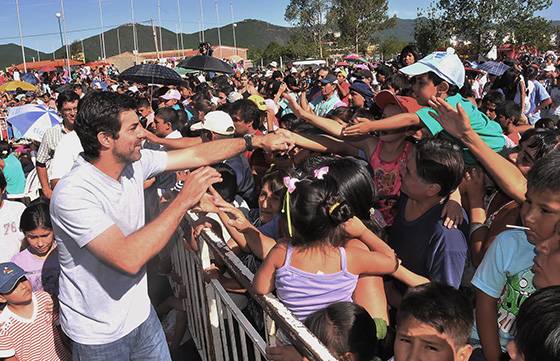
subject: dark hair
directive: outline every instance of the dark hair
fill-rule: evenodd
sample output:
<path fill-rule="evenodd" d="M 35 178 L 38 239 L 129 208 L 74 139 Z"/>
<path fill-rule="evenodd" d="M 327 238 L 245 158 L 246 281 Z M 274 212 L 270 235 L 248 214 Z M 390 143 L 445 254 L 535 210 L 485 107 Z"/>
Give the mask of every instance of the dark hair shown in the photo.
<path fill-rule="evenodd" d="M 225 163 L 219 163 L 212 166 L 212 167 L 221 174 L 222 181 L 213 185 L 215 189 L 221 196 L 224 200 L 230 203 L 234 201 L 235 197 L 238 192 L 237 182 L 236 175 L 234 169 Z"/>
<path fill-rule="evenodd" d="M 447 92 L 448 96 L 453 96 L 459 93 L 460 92 L 460 88 L 456 85 L 452 84 L 438 76 L 436 73 L 430 71 L 430 72 L 426 73 L 429 79 L 433 82 L 436 87 L 444 81 L 448 82 L 449 88 Z M 465 84 L 467 83 L 466 81 Z"/>
<path fill-rule="evenodd" d="M 410 53 L 411 54 L 413 55 L 415 63 L 417 61 L 418 61 L 419 56 L 416 47 L 412 44 L 408 44 L 410 45 L 406 45 L 401 51 L 399 57 L 401 64 L 405 56 Z"/>
<path fill-rule="evenodd" d="M 554 120 L 550 118 L 540 118 L 535 124 L 535 128 L 553 129 L 551 130 L 553 130 L 557 128 L 557 121 Z"/>
<path fill-rule="evenodd" d="M 97 138 L 98 133 L 103 132 L 110 134 L 113 139 L 117 139 L 121 126 L 120 114 L 124 111 L 129 110 L 136 110 L 136 103 L 134 99 L 128 96 L 110 92 L 92 92 L 87 95 L 80 101 L 76 118 L 75 130 L 84 149 L 84 158 L 88 160 L 93 160 L 99 157 L 101 146 Z"/>
<path fill-rule="evenodd" d="M 158 108 L 153 116 L 157 116 L 163 119 L 166 123 L 170 123 L 173 130 L 181 129 L 182 125 L 179 121 L 179 117 L 177 111 L 171 107 L 165 107 L 161 108 Z"/>
<path fill-rule="evenodd" d="M 69 102 L 79 101 L 81 97 L 72 90 L 68 90 L 59 94 L 56 101 L 56 105 L 58 110 L 61 111 L 64 104 L 64 103 Z"/>
<path fill-rule="evenodd" d="M 491 90 L 483 97 L 482 102 L 490 102 L 498 106 L 505 101 L 505 97 L 503 93 L 497 90 Z"/>
<path fill-rule="evenodd" d="M 327 118 L 331 119 L 338 118 L 347 123 L 351 121 L 354 115 L 354 109 L 349 107 L 343 106 L 332 109 L 326 116 Z"/>
<path fill-rule="evenodd" d="M 273 195 L 281 199 L 282 199 L 286 191 L 283 181 L 284 177 L 288 176 L 288 174 L 285 170 L 281 169 L 272 168 L 267 171 L 262 178 L 261 183 L 264 187 L 264 184 L 268 183 L 271 191 Z"/>
<path fill-rule="evenodd" d="M 526 131 L 522 136 L 519 142 L 521 144 L 527 143 L 527 147 L 531 149 L 535 149 L 534 160 L 538 160 L 550 153 L 557 148 L 560 141 L 560 131 L 558 130 L 547 129 L 537 128 L 533 128 Z"/>
<path fill-rule="evenodd" d="M 514 100 L 517 91 L 517 87 L 519 83 L 519 75 L 514 68 L 509 68 L 500 76 L 496 79 L 492 85 L 492 89 L 501 89 L 504 94 L 505 98 L 509 100 Z"/>
<path fill-rule="evenodd" d="M 522 304 L 516 317 L 513 330 L 515 343 L 519 352 L 523 355 L 525 361 L 551 361 L 560 359 L 560 286 L 553 286 L 537 290 Z"/>
<path fill-rule="evenodd" d="M 558 181 L 560 178 L 560 151 L 554 150 L 547 155 L 537 160 L 527 175 L 527 183 L 530 188 L 534 190 L 555 192 L 560 191 L 560 182 Z"/>
<path fill-rule="evenodd" d="M 411 96 L 412 92 L 412 85 L 409 79 L 405 74 L 401 73 L 397 73 L 390 76 L 390 77 L 384 85 L 383 89 L 387 89 L 390 87 L 394 89 L 397 95 L 406 96 Z"/>
<path fill-rule="evenodd" d="M 240 99 L 231 104 L 227 112 L 233 117 L 235 117 L 247 124 L 252 124 L 253 129 L 259 129 L 261 122 L 261 112 L 255 104 L 251 100 L 245 99 Z"/>
<path fill-rule="evenodd" d="M 28 205 L 24 211 L 21 216 L 19 225 L 21 232 L 29 232 L 34 230 L 40 227 L 44 228 L 53 229 L 50 216 L 48 203 L 42 200 L 38 200 L 33 202 Z"/>
<path fill-rule="evenodd" d="M 416 145 L 414 154 L 415 154 L 416 167 L 418 176 L 428 183 L 438 184 L 441 188 L 438 194 L 443 197 L 447 196 L 455 190 L 459 186 L 464 174 L 464 161 L 459 147 L 450 142 L 450 141 L 439 136 L 424 139 Z"/>
<path fill-rule="evenodd" d="M 518 124 L 519 120 L 521 116 L 521 106 L 510 100 L 508 100 L 501 103 L 497 103 L 496 110 L 496 116 L 504 116 L 505 118 L 512 119 L 514 124 Z"/>
<path fill-rule="evenodd" d="M 2 169 L 0 169 L 0 192 L 1 190 L 0 195 L 1 197 L 3 190 L 4 192 L 7 186 L 7 182 Z"/>
<path fill-rule="evenodd" d="M 362 306 L 351 302 L 337 302 L 308 316 L 304 323 L 308 328 L 329 350 L 335 357 L 339 358 L 348 352 L 354 353 L 357 357 L 357 361 L 370 361 L 376 356 L 377 350 L 376 327 L 374 320 Z"/>
<path fill-rule="evenodd" d="M 343 240 L 339 225 L 343 223 L 353 216 L 351 209 L 338 191 L 338 185 L 334 179 L 329 175 L 325 175 L 322 179 L 308 178 L 304 179 L 297 183 L 294 191 L 289 196 L 289 203 L 292 223 L 294 228 L 294 234 L 291 241 L 294 246 L 305 247 L 314 245 L 318 242 L 329 240 L 335 246 L 340 246 Z"/>
<path fill-rule="evenodd" d="M 9 155 L 12 151 L 12 148 L 8 142 L 4 140 L 1 140 L 0 143 L 0 159 L 4 159 L 9 156 Z"/>
<path fill-rule="evenodd" d="M 151 105 L 148 99 L 144 98 L 139 98 L 137 102 L 137 108 L 142 107 L 147 107 L 151 108 Z"/>
<path fill-rule="evenodd" d="M 377 74 L 385 76 L 387 78 L 388 78 L 395 74 L 394 73 L 392 69 L 388 66 L 383 64 L 381 64 L 375 69 Z"/>
<path fill-rule="evenodd" d="M 456 346 L 461 346 L 466 344 L 474 321 L 473 317 L 472 306 L 465 296 L 451 286 L 432 282 L 427 284 L 409 288 L 403 299 L 397 314 L 397 328 L 406 320 L 412 317 L 422 323 L 428 324 L 440 333 L 449 335 L 454 341 Z"/>

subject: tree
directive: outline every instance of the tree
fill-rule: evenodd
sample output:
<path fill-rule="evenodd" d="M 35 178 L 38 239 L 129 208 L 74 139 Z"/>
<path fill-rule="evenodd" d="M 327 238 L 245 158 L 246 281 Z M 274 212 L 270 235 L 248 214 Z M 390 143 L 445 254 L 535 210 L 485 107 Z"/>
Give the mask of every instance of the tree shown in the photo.
<path fill-rule="evenodd" d="M 501 45 L 505 39 L 514 37 L 518 31 L 523 32 L 523 27 L 533 22 L 535 18 L 534 14 L 551 6 L 553 0 L 517 0 L 513 1 L 495 0 L 434 0 L 424 12 L 429 20 L 437 20 L 438 27 L 448 39 L 454 36 L 459 41 L 470 45 L 473 55 L 485 54 L 495 45 Z"/>
<path fill-rule="evenodd" d="M 415 26 L 415 33 L 414 37 L 417 48 L 420 54 L 426 55 L 438 49 L 445 48 L 448 44 L 448 39 L 450 38 L 444 30 L 440 22 L 440 20 L 433 16 L 426 16 L 426 13 L 419 12 Z"/>
<path fill-rule="evenodd" d="M 511 28 L 516 29 L 514 35 L 510 38 L 510 42 L 516 45 L 524 45 L 528 44 L 533 45 L 540 50 L 548 50 L 551 46 L 551 38 L 554 33 L 554 29 L 551 24 L 551 22 L 541 17 L 536 17 L 526 20 L 514 19 L 513 23 L 509 25 Z"/>
<path fill-rule="evenodd" d="M 386 28 L 394 27 L 396 23 L 396 16 L 391 17 L 387 16 L 388 4 L 387 0 L 333 0 L 333 6 L 331 11 L 341 33 L 341 38 L 342 42 L 354 48 L 356 52 L 365 51 L 368 45 L 375 40 L 375 35 Z"/>
<path fill-rule="evenodd" d="M 396 39 L 395 37 L 391 37 L 382 41 L 379 47 L 378 51 L 382 54 L 385 59 L 389 59 L 395 56 L 400 53 L 403 48 L 407 45 L 407 42 L 400 40 Z"/>
<path fill-rule="evenodd" d="M 307 41 L 311 41 L 319 45 L 319 56 L 323 58 L 323 50 L 322 41 L 327 31 L 326 16 L 331 6 L 330 0 L 290 0 L 285 12 L 285 17 L 286 21 L 290 22 L 303 34 Z"/>

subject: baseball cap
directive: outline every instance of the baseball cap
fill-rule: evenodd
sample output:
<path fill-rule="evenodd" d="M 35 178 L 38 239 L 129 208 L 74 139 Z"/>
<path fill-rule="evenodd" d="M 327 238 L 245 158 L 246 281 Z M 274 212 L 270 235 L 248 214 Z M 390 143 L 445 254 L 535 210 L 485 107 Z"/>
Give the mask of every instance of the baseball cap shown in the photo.
<path fill-rule="evenodd" d="M 175 89 L 169 89 L 164 95 L 159 98 L 161 98 L 167 100 L 176 99 L 174 100 L 179 100 L 181 99 L 181 95 L 179 91 Z"/>
<path fill-rule="evenodd" d="M 335 82 L 338 79 L 332 74 L 328 74 L 325 78 L 321 79 L 321 83 L 324 85 Z"/>
<path fill-rule="evenodd" d="M 366 83 L 359 81 L 355 81 L 350 85 L 350 90 L 352 90 L 360 94 L 361 95 L 365 98 L 371 98 L 375 95 L 374 94 L 372 90 Z"/>
<path fill-rule="evenodd" d="M 230 115 L 223 111 L 211 111 L 205 115 L 204 120 L 200 122 L 194 124 L 189 128 L 192 130 L 200 130 L 204 129 L 218 134 L 225 135 L 233 135 L 235 130 L 233 121 Z"/>
<path fill-rule="evenodd" d="M 460 88 L 463 87 L 465 78 L 465 69 L 463 64 L 455 52 L 455 49 L 451 48 L 447 48 L 447 51 L 443 52 L 441 51 L 432 53 L 413 64 L 400 69 L 401 72 L 409 76 L 416 76 L 430 72 L 434 73 L 444 80 Z"/>
<path fill-rule="evenodd" d="M 258 95 L 255 94 L 248 97 L 248 100 L 252 101 L 258 108 L 258 109 L 262 111 L 266 111 L 267 110 L 267 106 L 265 102 L 264 98 Z"/>
<path fill-rule="evenodd" d="M 6 262 L 4 263 L 0 263 L 0 294 L 6 294 L 13 290 L 19 280 L 23 277 L 25 277 L 26 272 L 14 263 L 12 262 Z"/>
<path fill-rule="evenodd" d="M 416 99 L 411 97 L 405 96 L 398 96 L 387 90 L 381 90 L 375 97 L 375 102 L 379 108 L 383 110 L 386 106 L 391 104 L 399 106 L 403 112 L 410 113 L 414 113 L 418 110 L 422 108 L 418 103 Z"/>
<path fill-rule="evenodd" d="M 243 97 L 239 92 L 233 91 L 232 92 L 231 91 L 227 97 L 228 104 L 229 103 L 233 103 L 238 100 L 243 99 Z"/>
<path fill-rule="evenodd" d="M 335 74 L 339 74 L 339 73 L 343 75 L 346 79 L 348 75 L 347 73 L 344 69 L 338 68 L 334 70 Z"/>

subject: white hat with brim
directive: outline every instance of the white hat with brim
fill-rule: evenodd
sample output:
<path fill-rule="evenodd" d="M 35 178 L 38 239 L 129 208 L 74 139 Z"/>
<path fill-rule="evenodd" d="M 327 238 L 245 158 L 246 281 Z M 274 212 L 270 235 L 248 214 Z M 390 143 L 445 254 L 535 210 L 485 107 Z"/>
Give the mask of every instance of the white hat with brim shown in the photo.
<path fill-rule="evenodd" d="M 235 130 L 233 121 L 231 117 L 228 113 L 221 111 L 213 111 L 206 114 L 203 121 L 191 125 L 190 129 L 194 131 L 199 130 L 208 130 L 214 133 L 222 135 L 233 135 Z"/>
<path fill-rule="evenodd" d="M 444 80 L 462 89 L 465 79 L 465 70 L 464 66 L 459 58 L 455 53 L 455 49 L 448 48 L 446 52 L 436 52 L 432 53 L 413 64 L 400 69 L 401 72 L 409 76 L 416 76 L 430 72 L 434 73 Z"/>

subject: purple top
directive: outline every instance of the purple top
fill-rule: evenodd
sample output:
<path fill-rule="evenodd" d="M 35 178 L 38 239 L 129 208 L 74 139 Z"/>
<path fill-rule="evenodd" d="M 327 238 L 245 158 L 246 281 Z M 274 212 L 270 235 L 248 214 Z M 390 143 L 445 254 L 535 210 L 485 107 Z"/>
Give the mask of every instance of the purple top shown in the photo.
<path fill-rule="evenodd" d="M 358 280 L 358 276 L 347 271 L 347 263 L 345 249 L 339 246 L 339 250 L 341 259 L 341 271 L 330 274 L 315 274 L 303 271 L 290 265 L 293 249 L 291 245 L 288 245 L 286 259 L 284 265 L 276 271 L 275 282 L 278 297 L 291 312 L 301 321 L 314 312 L 324 308 L 336 302 L 352 302 L 352 296 Z"/>
<path fill-rule="evenodd" d="M 58 279 L 60 270 L 57 247 L 48 256 L 46 259 L 41 259 L 35 256 L 27 249 L 24 250 L 12 257 L 11 261 L 18 265 L 26 272 L 26 276 L 32 285 L 32 289 L 34 292 L 43 290 L 56 297 L 58 296 Z"/>

